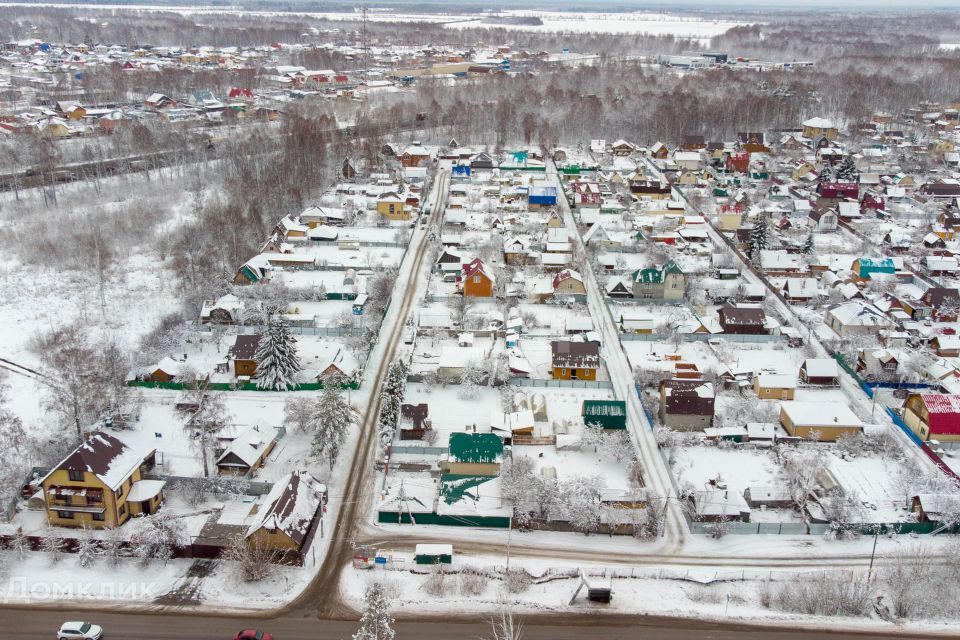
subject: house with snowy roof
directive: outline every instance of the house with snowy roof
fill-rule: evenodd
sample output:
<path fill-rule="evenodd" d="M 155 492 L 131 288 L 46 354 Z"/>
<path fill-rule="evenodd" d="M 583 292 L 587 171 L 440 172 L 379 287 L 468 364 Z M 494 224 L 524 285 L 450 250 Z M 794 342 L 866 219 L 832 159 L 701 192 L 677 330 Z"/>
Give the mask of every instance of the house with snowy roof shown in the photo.
<path fill-rule="evenodd" d="M 120 526 L 132 517 L 153 514 L 158 510 L 163 500 L 164 481 L 144 479 L 143 475 L 155 466 L 155 450 L 134 449 L 108 433 L 96 432 L 69 454 L 41 480 L 48 522 L 53 526 L 103 528 Z"/>
<path fill-rule="evenodd" d="M 225 442 L 226 447 L 217 454 L 216 465 L 220 476 L 248 476 L 253 474 L 265 464 L 267 458 L 273 450 L 277 441 L 277 435 L 274 429 L 260 427 L 255 425 L 248 428 Z"/>
<path fill-rule="evenodd" d="M 462 287 L 462 292 L 465 297 L 492 297 L 494 292 L 495 278 L 493 274 L 489 271 L 483 261 L 478 258 L 463 266 Z"/>
<path fill-rule="evenodd" d="M 863 423 L 846 403 L 823 401 L 783 401 L 780 406 L 780 422 L 789 435 L 799 438 L 833 442 L 843 435 L 862 433 Z"/>
<path fill-rule="evenodd" d="M 662 423 L 666 426 L 676 430 L 697 431 L 711 426 L 715 407 L 715 391 L 712 383 L 694 379 L 670 379 L 661 381 L 659 387 L 660 401 L 659 416 Z"/>
<path fill-rule="evenodd" d="M 660 267 L 653 266 L 637 270 L 631 275 L 633 296 L 637 299 L 682 300 L 685 294 L 686 276 L 677 264 L 671 260 Z"/>
<path fill-rule="evenodd" d="M 591 341 L 565 341 L 551 341 L 551 359 L 552 379 L 557 380 L 596 380 L 597 372 L 600 366 L 599 343 Z"/>
<path fill-rule="evenodd" d="M 264 500 L 254 522 L 250 525 L 245 535 L 246 543 L 252 547 L 271 550 L 281 553 L 283 562 L 302 565 L 304 551 L 308 548 L 318 529 L 328 495 L 326 486 L 305 471 L 294 471 L 276 482 Z"/>
<path fill-rule="evenodd" d="M 830 140 L 835 140 L 839 134 L 839 130 L 831 120 L 821 117 L 813 117 L 801 123 L 803 129 L 802 134 L 804 138 L 812 139 L 823 136 Z"/>
<path fill-rule="evenodd" d="M 953 394 L 913 393 L 908 396 L 904 406 L 904 422 L 923 440 L 955 441 L 960 440 L 960 395 Z"/>
<path fill-rule="evenodd" d="M 824 320 L 827 325 L 843 338 L 855 335 L 875 335 L 881 331 L 892 328 L 893 324 L 880 310 L 862 300 L 852 300 L 848 302 L 836 304 L 827 308 Z"/>

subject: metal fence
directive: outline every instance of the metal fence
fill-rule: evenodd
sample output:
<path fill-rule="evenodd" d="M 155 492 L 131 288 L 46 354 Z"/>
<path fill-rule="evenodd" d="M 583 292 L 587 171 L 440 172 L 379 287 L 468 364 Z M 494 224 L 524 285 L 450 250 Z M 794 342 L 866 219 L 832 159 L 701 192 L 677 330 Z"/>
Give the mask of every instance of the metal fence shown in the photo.
<path fill-rule="evenodd" d="M 743 344 L 757 344 L 780 343 L 786 340 L 785 336 L 762 334 L 757 335 L 739 334 L 681 334 L 681 341 L 686 342 L 706 342 L 712 340 L 725 340 L 732 343 Z M 622 341 L 667 342 L 671 339 L 668 335 L 658 334 L 621 333 L 620 337 Z"/>
<path fill-rule="evenodd" d="M 292 325 L 288 325 L 289 331 L 294 334 L 301 335 L 327 337 L 348 337 L 353 335 L 355 330 L 358 333 L 363 331 L 362 327 L 311 327 Z M 232 334 L 245 335 L 262 334 L 266 331 L 266 327 L 262 325 L 229 325 Z M 200 325 L 195 327 L 196 331 L 207 332 L 213 332 L 214 325 Z"/>
<path fill-rule="evenodd" d="M 522 387 L 566 388 L 569 389 L 613 389 L 613 384 L 609 381 L 593 381 L 571 380 L 556 380 L 523 378 L 510 378 L 509 384 L 513 386 Z"/>
<path fill-rule="evenodd" d="M 439 456 L 447 453 L 449 449 L 445 447 L 413 446 L 395 445 L 391 447 L 391 455 L 405 454 L 408 455 L 422 455 Z"/>
<path fill-rule="evenodd" d="M 768 535 L 814 535 L 825 535 L 831 530 L 831 526 L 827 524 L 781 523 L 726 522 L 723 525 L 727 533 L 737 535 L 763 534 Z M 690 532 L 696 534 L 712 534 L 716 523 L 706 522 L 690 522 Z"/>
<path fill-rule="evenodd" d="M 213 493 L 233 493 L 254 496 L 260 496 L 268 494 L 273 487 L 273 483 L 242 478 L 224 477 L 213 477 L 209 478 L 168 475 L 149 473 L 144 475 L 144 479 L 167 481 L 173 489 L 179 486 L 203 487 Z"/>

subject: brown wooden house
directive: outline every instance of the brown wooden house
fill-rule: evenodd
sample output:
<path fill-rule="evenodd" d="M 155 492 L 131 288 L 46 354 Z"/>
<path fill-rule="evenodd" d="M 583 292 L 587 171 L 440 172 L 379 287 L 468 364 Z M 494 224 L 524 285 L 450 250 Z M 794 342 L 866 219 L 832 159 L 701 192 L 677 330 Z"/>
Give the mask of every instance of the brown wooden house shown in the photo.
<path fill-rule="evenodd" d="M 261 337 L 258 333 L 250 335 L 240 335 L 236 336 L 235 343 L 229 352 L 234 364 L 234 375 L 238 377 L 252 377 L 256 372 L 257 363 L 255 358 L 259 345 Z"/>

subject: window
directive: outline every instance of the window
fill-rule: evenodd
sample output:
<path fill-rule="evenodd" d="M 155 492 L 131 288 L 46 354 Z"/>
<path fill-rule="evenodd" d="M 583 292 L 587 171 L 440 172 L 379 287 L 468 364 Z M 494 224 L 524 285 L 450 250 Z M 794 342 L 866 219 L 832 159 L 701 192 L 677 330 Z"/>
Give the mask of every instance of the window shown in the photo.
<path fill-rule="evenodd" d="M 563 368 L 562 370 L 561 368 L 561 375 L 567 375 L 567 369 Z"/>
<path fill-rule="evenodd" d="M 74 513 L 70 511 L 57 511 L 57 516 L 62 519 L 73 519 L 74 517 Z"/>
<path fill-rule="evenodd" d="M 93 515 L 93 520 L 96 521 L 105 521 L 105 514 L 103 513 L 96 513 L 94 514 Z"/>
<path fill-rule="evenodd" d="M 119 507 L 118 513 L 120 517 L 126 514 L 126 504 L 124 504 Z"/>
<path fill-rule="evenodd" d="M 473 281 L 475 284 L 479 284 L 481 279 L 479 275 L 475 275 L 474 277 L 473 275 Z"/>
<path fill-rule="evenodd" d="M 82 470 L 78 470 L 70 469 L 68 472 L 69 480 L 76 482 L 82 482 L 84 479 L 84 473 Z"/>

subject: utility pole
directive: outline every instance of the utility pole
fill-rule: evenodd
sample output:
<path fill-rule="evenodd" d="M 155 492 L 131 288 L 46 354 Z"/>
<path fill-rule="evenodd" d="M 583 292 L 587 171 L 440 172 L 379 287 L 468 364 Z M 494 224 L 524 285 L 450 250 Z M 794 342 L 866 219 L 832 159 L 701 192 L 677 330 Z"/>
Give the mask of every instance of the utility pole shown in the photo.
<path fill-rule="evenodd" d="M 361 8 L 361 59 L 363 70 L 363 78 L 365 81 L 368 77 L 369 71 L 369 59 L 368 54 L 369 50 L 368 17 L 368 7 L 364 4 Z"/>

